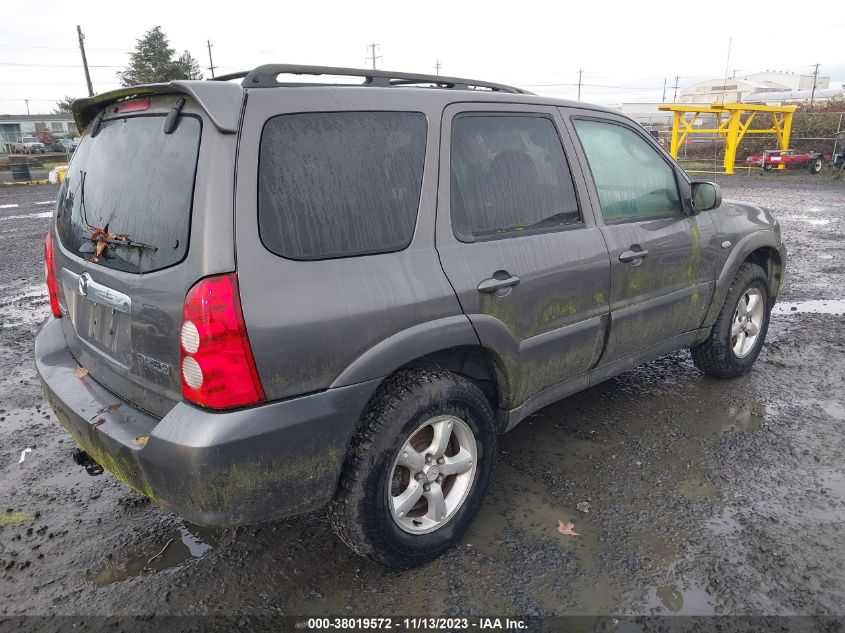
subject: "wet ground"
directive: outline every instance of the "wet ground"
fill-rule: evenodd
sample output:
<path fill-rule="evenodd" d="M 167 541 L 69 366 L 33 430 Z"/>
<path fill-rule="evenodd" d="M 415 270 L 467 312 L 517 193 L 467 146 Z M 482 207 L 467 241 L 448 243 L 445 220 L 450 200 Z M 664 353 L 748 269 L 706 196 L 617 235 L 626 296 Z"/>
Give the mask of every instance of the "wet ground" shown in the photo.
<path fill-rule="evenodd" d="M 684 352 L 665 357 L 538 412 L 501 440 L 501 453 L 488 500 L 460 546 L 424 568 L 399 574 L 355 557 L 339 542 L 320 513 L 256 527 L 211 532 L 187 524 L 106 476 L 90 477 L 69 459 L 73 442 L 55 424 L 38 387 L 32 361 L 33 337 L 48 311 L 42 279 L 42 243 L 55 187 L 0 188 L 0 271 L 5 282 L 0 315 L 0 614 L 235 614 L 239 615 L 626 614 L 845 614 L 845 315 L 845 182 L 784 173 L 773 177 L 735 177 L 722 180 L 725 196 L 765 204 L 777 211 L 790 254 L 787 281 L 761 356 L 751 372 L 738 380 L 722 381 L 702 377 Z M 558 521 L 573 522 L 577 537 L 557 533 Z"/>

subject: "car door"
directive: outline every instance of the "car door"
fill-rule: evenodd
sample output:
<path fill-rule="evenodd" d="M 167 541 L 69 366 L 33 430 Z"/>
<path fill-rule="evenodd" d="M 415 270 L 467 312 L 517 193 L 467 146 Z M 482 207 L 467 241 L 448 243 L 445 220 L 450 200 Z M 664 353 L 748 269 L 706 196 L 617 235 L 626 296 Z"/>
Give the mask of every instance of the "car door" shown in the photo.
<path fill-rule="evenodd" d="M 600 366 L 658 344 L 699 327 L 705 316 L 715 285 L 716 236 L 710 214 L 693 215 L 689 202 L 688 183 L 661 150 L 645 132 L 621 117 L 593 115 L 585 116 L 577 111 L 571 111 L 570 123 L 582 158 L 588 167 L 588 186 L 600 212 L 597 217 L 610 254 L 611 276 L 610 303 L 612 325 Z"/>
<path fill-rule="evenodd" d="M 445 108 L 441 133 L 441 163 L 436 236 L 438 252 L 445 272 L 482 343 L 495 354 L 499 368 L 505 373 L 504 406 L 515 408 L 540 391 L 568 379 L 586 374 L 600 356 L 609 315 L 609 260 L 603 237 L 592 216 L 581 173 L 575 179 L 570 169 L 571 141 L 560 136 L 561 120 L 555 108 L 512 104 L 462 103 Z"/>

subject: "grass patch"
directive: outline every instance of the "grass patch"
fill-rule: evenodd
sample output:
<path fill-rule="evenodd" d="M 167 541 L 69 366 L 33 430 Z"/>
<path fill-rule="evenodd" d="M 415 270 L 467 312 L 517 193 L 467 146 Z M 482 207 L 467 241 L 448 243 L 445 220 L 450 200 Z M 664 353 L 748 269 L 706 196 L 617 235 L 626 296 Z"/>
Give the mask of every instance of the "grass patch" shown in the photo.
<path fill-rule="evenodd" d="M 0 515 L 0 527 L 16 524 L 32 520 L 34 517 L 26 512 L 16 511 L 8 511 Z"/>

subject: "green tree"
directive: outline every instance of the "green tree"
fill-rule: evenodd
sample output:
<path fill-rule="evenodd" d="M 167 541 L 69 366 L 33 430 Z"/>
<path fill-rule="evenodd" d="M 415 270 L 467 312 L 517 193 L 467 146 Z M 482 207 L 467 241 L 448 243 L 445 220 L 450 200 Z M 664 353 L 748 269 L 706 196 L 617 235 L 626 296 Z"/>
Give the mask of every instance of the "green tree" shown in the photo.
<path fill-rule="evenodd" d="M 135 51 L 130 54 L 130 60 L 125 70 L 118 73 L 119 80 L 123 86 L 130 86 L 140 84 L 164 82 L 179 79 L 203 79 L 198 62 L 185 50 L 178 59 L 174 59 L 175 51 L 170 45 L 168 38 L 162 31 L 160 26 L 156 26 L 144 34 L 136 43 Z"/>
<path fill-rule="evenodd" d="M 179 73 L 184 76 L 178 78 L 189 79 L 203 79 L 203 74 L 197 60 L 191 56 L 189 52 L 185 50 L 175 63 Z"/>
<path fill-rule="evenodd" d="M 67 96 L 62 99 L 58 100 L 52 112 L 54 114 L 66 114 L 72 112 L 72 103 L 76 98 L 69 96 Z"/>

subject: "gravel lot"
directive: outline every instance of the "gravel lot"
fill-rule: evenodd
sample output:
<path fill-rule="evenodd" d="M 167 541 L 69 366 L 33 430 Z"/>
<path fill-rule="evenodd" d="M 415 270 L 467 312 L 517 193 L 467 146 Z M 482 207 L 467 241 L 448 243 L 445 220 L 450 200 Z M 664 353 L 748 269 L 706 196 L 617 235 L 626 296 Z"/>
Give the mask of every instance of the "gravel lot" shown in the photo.
<path fill-rule="evenodd" d="M 116 482 L 111 476 L 89 477 L 71 461 L 72 440 L 57 427 L 42 396 L 32 363 L 33 339 L 48 310 L 43 282 L 42 245 L 56 187 L 0 187 L 0 271 L 6 280 L 0 310 L 0 614 L 432 615 L 437 614 L 780 614 L 845 615 L 845 394 L 845 182 L 788 174 L 723 178 L 724 195 L 773 207 L 780 219 L 790 256 L 787 281 L 763 351 L 752 372 L 737 380 L 719 381 L 701 376 L 685 352 L 665 357 L 538 412 L 501 440 L 501 453 L 489 498 L 460 546 L 424 568 L 402 573 L 385 570 L 353 556 L 334 535 L 321 513 L 256 527 L 211 531 L 189 525 Z M 557 534 L 557 520 L 574 521 L 578 538 Z M 162 556 L 147 562 L 174 538 Z M 588 514 L 575 507 L 589 501 Z M 21 450 L 32 448 L 20 464 Z"/>

